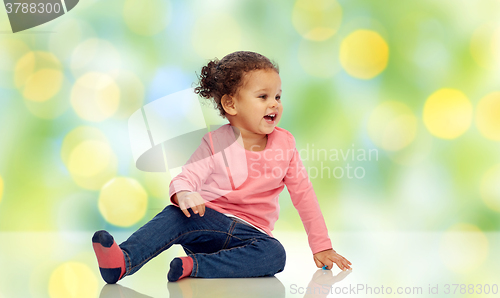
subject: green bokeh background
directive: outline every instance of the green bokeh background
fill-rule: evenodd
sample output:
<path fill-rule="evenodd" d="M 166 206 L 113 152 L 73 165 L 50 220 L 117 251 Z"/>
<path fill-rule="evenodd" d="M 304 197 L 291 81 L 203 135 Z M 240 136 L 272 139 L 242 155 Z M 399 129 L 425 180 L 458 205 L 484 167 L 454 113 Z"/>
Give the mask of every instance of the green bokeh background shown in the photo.
<path fill-rule="evenodd" d="M 65 79 L 59 93 L 58 115 L 49 119 L 41 118 L 28 109 L 21 90 L 4 82 L 12 80 L 19 53 L 1 50 L 0 92 L 0 175 L 4 185 L 0 203 L 0 231 L 92 231 L 100 229 L 134 231 L 169 203 L 165 192 L 170 176 L 144 173 L 135 168 L 128 138 L 127 115 L 113 116 L 97 123 L 80 118 L 70 103 L 71 89 L 81 74 L 71 68 L 75 58 L 74 48 L 91 37 L 109 41 L 119 55 L 118 70 L 132 72 L 142 82 L 143 92 L 137 95 L 144 105 L 165 95 L 192 87 L 201 68 L 211 58 L 219 58 L 238 49 L 262 53 L 279 64 L 283 87 L 284 114 L 279 125 L 295 134 L 298 149 L 377 149 L 377 159 L 366 161 L 336 161 L 303 159 L 307 168 L 321 167 L 321 162 L 330 167 L 363 167 L 365 175 L 361 178 L 310 177 L 330 231 L 367 231 L 372 230 L 443 231 L 458 223 L 471 224 L 484 231 L 498 230 L 500 224 L 499 213 L 489 208 L 481 198 L 480 187 L 484 174 L 500 162 L 499 142 L 484 137 L 477 128 L 475 112 L 469 128 L 459 137 L 449 140 L 433 136 L 423 123 L 423 108 L 428 97 L 441 88 L 459 89 L 470 100 L 474 112 L 479 101 L 488 94 L 500 91 L 499 52 L 485 66 L 475 60 L 471 48 L 473 33 L 483 25 L 500 19 L 500 1 L 338 1 L 342 9 L 340 26 L 335 34 L 323 41 L 308 40 L 297 31 L 292 21 L 295 1 L 170 1 L 142 2 L 157 5 L 164 27 L 151 35 L 140 35 L 124 19 L 124 7 L 134 1 L 104 1 L 82 0 L 72 11 L 46 24 L 15 34 L 11 34 L 6 12 L 0 12 L 0 43 L 21 41 L 32 51 L 52 52 L 59 60 Z M 63 140 L 69 132 L 81 125 L 97 128 L 104 133 L 117 157 L 117 176 L 135 178 L 148 193 L 148 208 L 145 216 L 132 226 L 123 228 L 107 223 L 97 207 L 99 190 L 88 190 L 76 184 L 61 157 Z M 390 152 L 378 147 L 368 135 L 368 119 L 378 104 L 389 100 L 400 102 L 408 106 L 417 120 L 417 136 L 404 152 Z M 360 79 L 349 75 L 339 62 L 339 46 L 347 36 L 358 29 L 373 30 L 384 38 L 389 48 L 389 61 L 384 70 L 372 79 Z M 280 197 L 281 215 L 275 229 L 303 231 L 302 224 L 285 190 Z M 140 23 L 157 22 L 139 8 L 134 14 Z M 200 35 L 204 28 L 223 28 Z M 315 68 L 328 75 L 314 75 Z M 410 162 L 397 163 L 398 156 Z"/>

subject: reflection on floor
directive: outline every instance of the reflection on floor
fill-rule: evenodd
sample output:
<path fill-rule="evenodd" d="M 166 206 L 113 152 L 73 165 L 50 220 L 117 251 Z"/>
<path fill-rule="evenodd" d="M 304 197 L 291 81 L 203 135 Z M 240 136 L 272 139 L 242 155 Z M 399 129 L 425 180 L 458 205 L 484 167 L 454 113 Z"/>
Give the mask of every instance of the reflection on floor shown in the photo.
<path fill-rule="evenodd" d="M 228 279 L 209 279 L 187 278 L 175 283 L 167 283 L 169 297 L 227 297 L 250 298 L 260 297 L 267 298 L 275 298 L 286 297 L 286 289 L 282 282 L 276 277 L 266 277 L 264 278 L 250 278 L 244 279 L 240 278 Z M 327 297 L 326 291 L 332 286 L 346 277 L 351 271 L 342 271 L 335 276 L 330 270 L 317 269 L 307 287 L 312 289 L 317 288 L 316 295 L 305 295 L 305 297 Z M 106 285 L 102 288 L 99 298 L 114 298 L 118 297 L 137 298 L 141 298 L 152 297 L 137 292 L 127 287 L 116 284 L 117 285 Z"/>
<path fill-rule="evenodd" d="M 500 248 L 500 233 L 464 232 L 447 232 L 439 233 L 332 233 L 331 238 L 335 249 L 353 263 L 353 270 L 343 272 L 335 266 L 331 271 L 316 268 L 304 233 L 274 233 L 287 250 L 287 264 L 284 271 L 274 277 L 238 279 L 217 279 L 187 278 L 175 283 L 167 282 L 166 277 L 170 260 L 176 256 L 184 255 L 182 248 L 175 246 L 151 261 L 136 273 L 123 279 L 116 285 L 105 285 L 100 277 L 90 240 L 93 233 L 0 233 L 0 298 L 21 297 L 86 297 L 128 298 L 151 297 L 317 297 L 393 297 L 398 294 L 402 297 L 410 295 L 416 297 L 472 297 L 471 291 L 489 290 L 489 296 L 498 291 L 500 283 L 496 277 L 500 276 L 499 256 L 495 253 Z M 115 237 L 118 243 L 126 239 L 127 233 L 117 233 Z"/>

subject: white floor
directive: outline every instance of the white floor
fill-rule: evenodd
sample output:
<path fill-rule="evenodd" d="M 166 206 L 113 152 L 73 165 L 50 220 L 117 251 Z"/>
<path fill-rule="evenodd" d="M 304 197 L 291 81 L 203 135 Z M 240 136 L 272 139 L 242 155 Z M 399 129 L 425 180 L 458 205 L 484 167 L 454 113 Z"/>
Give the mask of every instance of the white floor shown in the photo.
<path fill-rule="evenodd" d="M 116 285 L 105 285 L 100 277 L 90 240 L 92 232 L 74 233 L 0 233 L 0 298 L 21 297 L 91 297 L 244 297 L 383 297 L 387 296 L 438 297 L 498 297 L 500 282 L 499 256 L 500 233 L 463 232 L 429 233 L 332 233 L 331 238 L 335 249 L 353 263 L 353 270 L 344 272 L 339 269 L 323 270 L 316 268 L 304 233 L 274 233 L 287 250 L 287 264 L 284 271 L 271 278 L 219 279 L 186 278 L 176 283 L 167 283 L 166 276 L 169 262 L 173 257 L 184 254 L 180 247 L 175 246 L 150 262 L 134 275 L 125 278 Z M 118 243 L 125 240 L 128 233 L 119 233 L 114 235 Z M 483 294 L 477 295 L 480 290 Z"/>

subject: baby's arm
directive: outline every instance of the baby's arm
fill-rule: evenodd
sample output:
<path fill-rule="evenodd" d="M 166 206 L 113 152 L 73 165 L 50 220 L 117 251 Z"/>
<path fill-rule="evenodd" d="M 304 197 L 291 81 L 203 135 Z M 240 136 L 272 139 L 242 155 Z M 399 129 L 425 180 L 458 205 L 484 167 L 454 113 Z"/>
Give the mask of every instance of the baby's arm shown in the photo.
<path fill-rule="evenodd" d="M 308 177 L 307 172 L 300 159 L 293 137 L 291 137 L 292 141 L 291 147 L 293 148 L 293 153 L 287 173 L 284 180 L 291 197 L 292 201 L 300 216 L 308 235 L 309 243 L 313 253 L 313 258 L 316 264 L 320 268 L 325 266 L 330 270 L 335 262 L 341 270 L 350 269 L 351 263 L 342 256 L 336 253 L 332 248 L 331 243 L 323 216 L 312 185 Z"/>
<path fill-rule="evenodd" d="M 332 249 L 331 241 L 328 235 L 328 231 L 318 202 L 311 182 L 308 177 L 307 172 L 302 163 L 296 149 L 294 149 L 292 158 L 288 169 L 284 179 L 284 182 L 290 194 L 291 199 L 294 206 L 297 210 L 308 236 L 308 241 L 313 254 L 327 250 Z"/>
<path fill-rule="evenodd" d="M 182 172 L 171 180 L 169 192 L 171 202 L 180 208 L 187 217 L 191 216 L 188 210 L 190 207 L 194 213 L 203 216 L 205 212 L 205 207 L 204 200 L 198 192 L 201 188 L 206 178 L 211 174 L 213 169 L 212 154 L 208 143 L 205 136 L 202 140 L 200 145 L 192 155 L 188 161 L 182 168 Z"/>
<path fill-rule="evenodd" d="M 333 263 L 337 264 L 338 267 L 343 270 L 348 270 L 352 268 L 348 265 L 352 265 L 352 263 L 350 262 L 342 256 L 338 254 L 335 250 L 331 249 L 323 251 L 314 254 L 313 257 L 317 267 L 320 268 L 326 265 L 326 269 L 332 269 L 333 265 Z"/>

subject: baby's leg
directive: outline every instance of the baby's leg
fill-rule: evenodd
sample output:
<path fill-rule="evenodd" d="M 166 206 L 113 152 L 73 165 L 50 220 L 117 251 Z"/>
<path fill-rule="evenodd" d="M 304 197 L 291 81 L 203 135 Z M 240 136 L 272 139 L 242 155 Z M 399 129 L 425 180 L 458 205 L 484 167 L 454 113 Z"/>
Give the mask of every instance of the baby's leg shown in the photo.
<path fill-rule="evenodd" d="M 237 278 L 267 276 L 271 276 L 284 270 L 286 255 L 284 248 L 278 240 L 260 232 L 249 226 L 235 221 L 230 230 L 230 237 L 225 248 L 219 251 L 211 253 L 195 253 L 190 255 L 194 261 L 191 277 L 222 278 L 226 278 L 233 277 Z"/>
<path fill-rule="evenodd" d="M 222 214 L 206 207 L 205 215 L 201 217 L 190 210 L 191 217 L 187 218 L 177 206 L 169 205 L 151 220 L 134 233 L 118 247 L 121 251 L 125 266 L 125 272 L 116 277 L 111 278 L 107 277 L 103 273 L 103 279 L 109 283 L 113 283 L 126 276 L 134 273 L 150 260 L 174 244 L 195 243 L 203 243 L 207 249 L 215 251 L 222 249 L 228 238 L 228 234 L 231 224 L 231 220 Z M 101 268 L 112 268 L 110 267 L 101 267 L 101 264 L 107 263 L 105 254 L 99 254 L 97 249 L 96 254 Z M 114 249 L 113 256 L 119 255 Z M 118 266 L 114 268 L 122 268 Z"/>

